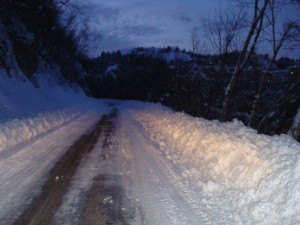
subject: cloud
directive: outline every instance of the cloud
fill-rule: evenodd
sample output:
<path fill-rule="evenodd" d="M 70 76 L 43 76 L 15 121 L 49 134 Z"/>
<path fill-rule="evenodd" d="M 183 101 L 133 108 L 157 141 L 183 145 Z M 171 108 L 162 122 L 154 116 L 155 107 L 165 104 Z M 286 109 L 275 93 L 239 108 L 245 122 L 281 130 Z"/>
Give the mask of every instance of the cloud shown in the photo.
<path fill-rule="evenodd" d="M 156 35 L 162 34 L 164 31 L 161 29 L 155 26 L 150 25 L 146 25 L 142 24 L 144 25 L 128 25 L 124 26 L 123 30 L 125 34 L 132 36 L 139 36 L 137 37 Z"/>
<path fill-rule="evenodd" d="M 114 21 L 119 18 L 121 12 L 121 8 L 115 7 L 108 7 L 98 3 L 88 2 L 89 3 L 83 2 L 80 5 L 81 11 L 82 11 L 84 16 L 88 17 L 92 20 L 97 21 L 103 21 L 107 22 Z"/>
<path fill-rule="evenodd" d="M 141 40 L 149 40 L 148 37 L 158 35 L 164 32 L 160 29 L 154 26 L 146 25 L 124 25 L 120 30 L 118 29 L 110 32 L 106 31 L 102 32 L 101 35 L 94 45 L 95 47 L 90 52 L 90 56 L 95 56 L 99 55 L 103 51 L 109 51 L 128 48 L 141 46 L 146 44 L 144 43 L 140 43 Z"/>
<path fill-rule="evenodd" d="M 178 21 L 190 23 L 193 22 L 193 19 L 184 12 L 176 12 L 178 13 L 174 13 L 172 16 L 174 19 Z"/>
<path fill-rule="evenodd" d="M 181 21 L 186 22 L 192 22 L 193 21 L 190 17 L 185 15 L 181 15 L 179 18 Z"/>

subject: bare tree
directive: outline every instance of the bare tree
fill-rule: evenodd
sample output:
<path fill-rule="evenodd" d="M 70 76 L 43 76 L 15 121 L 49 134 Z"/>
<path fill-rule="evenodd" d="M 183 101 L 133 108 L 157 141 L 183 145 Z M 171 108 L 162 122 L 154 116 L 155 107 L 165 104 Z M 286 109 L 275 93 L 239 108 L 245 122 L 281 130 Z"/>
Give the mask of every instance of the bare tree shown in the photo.
<path fill-rule="evenodd" d="M 199 35 L 198 30 L 197 28 L 193 28 L 190 33 L 190 36 L 192 44 L 192 51 L 193 53 L 197 53 L 199 49 L 200 40 L 200 36 Z"/>
<path fill-rule="evenodd" d="M 54 0 L 55 3 L 58 7 L 60 9 L 63 11 L 69 10 L 74 11 L 79 11 L 79 7 L 78 7 L 79 5 L 77 0 Z"/>
<path fill-rule="evenodd" d="M 91 31 L 90 27 L 87 22 L 85 22 L 82 27 L 77 30 L 76 37 L 76 41 L 78 50 L 78 54 L 83 57 L 86 57 L 94 46 L 92 46 L 95 42 L 95 41 L 100 39 L 101 35 Z"/>
<path fill-rule="evenodd" d="M 63 20 L 63 25 L 67 32 L 67 34 L 71 40 L 73 40 L 75 50 L 77 55 L 84 58 L 87 57 L 91 50 L 94 48 L 95 41 L 100 39 L 101 35 L 91 29 L 89 21 L 79 7 L 77 0 L 56 0 L 56 3 L 60 6 L 60 10 L 62 10 L 63 17 L 62 22 Z"/>
<path fill-rule="evenodd" d="M 253 41 L 253 37 L 255 37 L 257 33 L 257 29 L 262 19 L 262 17 L 264 17 L 270 0 L 264 0 L 260 8 L 259 6 L 260 0 L 255 0 L 254 11 L 254 16 L 251 22 L 251 25 L 246 38 L 241 52 L 237 62 L 232 76 L 229 84 L 226 90 L 221 113 L 220 120 L 222 121 L 226 121 L 227 116 L 230 102 L 232 98 L 234 88 L 238 78 L 242 70 L 246 60 L 248 59 L 247 52 L 248 52 L 251 41 Z"/>
<path fill-rule="evenodd" d="M 201 41 L 200 38 L 199 32 L 198 28 L 194 27 L 190 32 L 190 38 L 192 46 L 192 52 L 196 54 L 208 54 L 209 52 L 208 46 L 207 45 L 205 41 Z"/>
<path fill-rule="evenodd" d="M 220 55 L 224 55 L 234 47 L 233 44 L 235 37 L 245 24 L 245 14 L 244 10 L 240 8 L 239 10 L 235 11 L 229 10 L 216 12 L 213 18 L 209 18 L 203 22 L 203 27 L 204 31 L 206 39 L 207 39 L 216 53 Z"/>
<path fill-rule="evenodd" d="M 272 56 L 266 68 L 263 72 L 263 75 L 257 92 L 254 98 L 252 109 L 250 117 L 248 124 L 249 126 L 253 125 L 253 120 L 257 110 L 259 101 L 261 97 L 261 94 L 268 76 L 268 74 L 274 63 L 278 54 L 284 43 L 288 41 L 293 42 L 300 34 L 300 25 L 293 21 L 289 21 L 284 24 L 283 30 L 280 34 L 276 31 L 277 23 L 276 24 L 276 19 L 275 10 L 277 6 L 276 3 L 280 3 L 278 0 L 277 2 L 274 0 L 270 0 L 269 4 L 270 14 L 270 19 L 267 13 L 266 17 L 269 22 L 271 26 L 271 39 L 270 41 L 272 45 Z M 281 36 L 277 39 L 278 34 Z"/>
<path fill-rule="evenodd" d="M 244 27 L 246 23 L 245 18 L 246 18 L 244 8 L 240 7 L 239 6 L 238 10 L 234 10 L 230 9 L 222 11 L 216 11 L 213 18 L 209 18 L 203 22 L 203 27 L 205 36 L 213 51 L 215 54 L 219 55 L 220 65 L 218 73 L 218 80 L 222 83 L 226 79 L 227 73 L 226 66 L 228 58 L 228 53 L 234 51 L 238 49 L 238 40 L 240 32 Z"/>

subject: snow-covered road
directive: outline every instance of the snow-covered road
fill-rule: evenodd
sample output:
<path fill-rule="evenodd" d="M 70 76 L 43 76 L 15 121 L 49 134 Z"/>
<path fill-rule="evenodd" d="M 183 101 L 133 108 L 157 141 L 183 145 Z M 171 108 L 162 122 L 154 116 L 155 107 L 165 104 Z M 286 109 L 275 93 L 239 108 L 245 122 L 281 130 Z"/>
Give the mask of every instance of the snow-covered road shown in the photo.
<path fill-rule="evenodd" d="M 41 189 L 42 184 L 46 181 L 48 175 L 51 169 L 60 158 L 77 139 L 92 128 L 99 119 L 104 111 L 92 110 L 84 113 L 79 117 L 72 121 L 63 125 L 56 130 L 52 130 L 34 141 L 12 148 L 9 155 L 8 150 L 0 152 L 0 179 L 1 183 L 0 194 L 0 216 L 1 224 L 10 224 L 19 216 Z"/>
<path fill-rule="evenodd" d="M 178 168 L 173 165 L 165 159 L 158 145 L 151 141 L 141 125 L 135 121 L 128 112 L 124 111 L 120 116 L 119 129 L 116 135 L 118 153 L 118 157 L 121 157 L 120 162 L 122 162 L 121 167 L 119 172 L 122 176 L 123 186 L 125 188 L 127 197 L 134 206 L 136 215 L 130 224 L 209 224 L 202 205 L 195 201 L 198 197 L 194 198 L 197 194 L 188 189 L 187 185 L 184 181 L 181 176 L 178 176 Z"/>
<path fill-rule="evenodd" d="M 86 110 L 82 115 L 42 136 L 17 147 L 0 159 L 0 219 L 3 224 L 12 224 L 40 193 L 42 185 L 46 182 L 51 170 L 70 147 L 84 134 L 91 131 L 102 115 L 112 112 L 109 116 L 102 117 L 101 130 L 98 140 L 91 151 L 83 156 L 67 188 L 60 206 L 52 214 L 48 224 L 147 224 L 151 225 L 188 224 L 300 224 L 300 144 L 286 136 L 272 137 L 260 135 L 238 122 L 223 124 L 190 117 L 182 113 L 177 113 L 160 105 L 135 102 L 112 102 L 109 107 L 96 107 L 92 110 Z M 63 176 L 57 176 L 56 182 L 62 182 Z"/>

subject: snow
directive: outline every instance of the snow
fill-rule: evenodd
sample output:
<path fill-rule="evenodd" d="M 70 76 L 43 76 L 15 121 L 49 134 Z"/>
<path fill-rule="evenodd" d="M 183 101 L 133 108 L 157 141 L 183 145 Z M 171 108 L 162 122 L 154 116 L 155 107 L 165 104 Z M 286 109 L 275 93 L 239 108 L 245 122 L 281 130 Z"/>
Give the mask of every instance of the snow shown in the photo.
<path fill-rule="evenodd" d="M 4 72 L 0 77 L 0 108 L 1 112 L 0 121 L 0 152 L 24 142 L 28 141 L 37 136 L 43 134 L 52 129 L 57 128 L 77 117 L 81 115 L 83 111 L 82 102 L 85 101 L 85 105 L 88 105 L 92 101 L 87 100 L 82 92 L 77 92 L 68 87 L 63 88 L 56 85 L 52 85 L 44 80 L 40 80 L 40 89 L 38 89 L 29 81 L 24 77 L 17 79 L 10 79 Z"/>
<path fill-rule="evenodd" d="M 108 112 L 108 107 L 102 102 L 87 98 L 82 91 L 75 87 L 57 85 L 49 80 L 50 74 L 44 74 L 39 82 L 39 90 L 22 75 L 10 78 L 1 70 L 0 77 L 0 179 L 1 183 L 0 194 L 0 219 L 2 224 L 11 224 L 22 212 L 27 205 L 39 192 L 43 183 L 46 179 L 49 172 L 53 166 L 73 143 L 92 128 L 102 115 Z"/>
<path fill-rule="evenodd" d="M 15 119 L 9 122 L 0 125 L 0 152 L 4 150 L 15 146 L 18 144 L 23 143 L 54 128 L 56 128 L 62 125 L 80 115 L 79 110 L 79 112 L 73 109 L 67 109 L 69 110 L 64 110 L 52 112 L 53 113 L 46 112 L 38 114 L 36 117 L 24 119 Z"/>
<path fill-rule="evenodd" d="M 38 194 L 52 167 L 76 140 L 92 129 L 101 116 L 111 110 L 105 102 L 118 108 L 119 113 L 117 118 L 110 148 L 110 156 L 105 160 L 101 160 L 99 156 L 103 153 L 103 141 L 105 136 L 100 137 L 93 150 L 82 159 L 62 204 L 55 214 L 56 224 L 78 224 L 79 218 L 86 196 L 93 184 L 94 178 L 100 175 L 116 179 L 111 181 L 120 185 L 121 195 L 125 200 L 121 201 L 121 210 L 131 216 L 125 217 L 129 224 L 259 224 L 300 224 L 300 144 L 288 136 L 284 135 L 272 137 L 258 134 L 237 120 L 225 123 L 192 117 L 182 112 L 176 112 L 159 104 L 130 101 L 97 100 L 88 98 L 78 89 L 67 86 L 58 86 L 46 79 L 40 80 L 38 89 L 23 77 L 22 79 L 10 78 L 1 72 L 0 77 L 0 212 L 1 223 L 12 224 L 34 197 Z M 117 201 L 108 193 L 104 198 L 104 204 L 113 204 Z M 62 177 L 57 177 L 57 183 Z"/>
<path fill-rule="evenodd" d="M 21 214 L 24 209 L 41 190 L 41 186 L 46 180 L 51 169 L 58 161 L 63 154 L 69 149 L 71 145 L 85 133 L 89 131 L 99 119 L 105 108 L 102 109 L 99 107 L 85 113 L 71 123 L 66 124 L 58 129 L 43 136 L 31 143 L 16 149 L 10 149 L 9 154 L 0 154 L 0 178 L 1 182 L 0 199 L 0 213 L 1 223 L 6 224 L 11 224 Z"/>
<path fill-rule="evenodd" d="M 100 138 L 94 148 L 94 150 L 81 161 L 81 165 L 77 171 L 74 177 L 70 188 L 68 193 L 64 196 L 64 200 L 58 211 L 55 215 L 55 224 L 77 224 L 79 220 L 79 216 L 87 194 L 92 185 L 94 179 L 99 173 L 103 171 L 103 166 L 99 163 L 98 159 L 101 154 L 101 149 L 103 138 Z"/>
<path fill-rule="evenodd" d="M 236 120 L 229 123 L 223 123 L 191 117 L 183 113 L 177 113 L 158 105 L 132 104 L 129 111 L 136 120 L 140 122 L 150 137 L 158 146 L 164 158 L 177 168 L 178 176 L 182 177 L 185 183 L 189 183 L 189 188 L 199 193 L 198 199 L 193 199 L 205 204 L 209 209 L 211 216 L 209 220 L 217 224 L 298 224 L 300 220 L 300 145 L 288 136 L 284 135 L 271 137 L 256 134 L 254 130 L 247 128 L 240 122 Z"/>
<path fill-rule="evenodd" d="M 160 57 L 170 63 L 170 62 L 178 60 L 186 61 L 187 62 L 192 60 L 192 56 L 188 53 L 183 52 L 178 49 L 174 48 L 170 48 L 170 50 L 166 52 L 167 51 L 162 51 L 161 49 L 153 47 L 148 47 L 150 48 L 130 48 L 121 50 L 121 54 L 123 55 L 127 55 L 133 53 L 140 55 L 151 56 L 156 56 Z"/>

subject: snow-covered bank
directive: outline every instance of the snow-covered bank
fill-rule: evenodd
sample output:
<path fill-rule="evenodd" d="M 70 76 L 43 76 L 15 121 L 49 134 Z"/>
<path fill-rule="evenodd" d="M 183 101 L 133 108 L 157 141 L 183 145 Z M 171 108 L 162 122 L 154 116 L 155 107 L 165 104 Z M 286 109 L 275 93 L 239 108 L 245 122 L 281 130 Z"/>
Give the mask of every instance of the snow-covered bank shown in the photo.
<path fill-rule="evenodd" d="M 4 123 L 16 119 L 21 119 L 34 117 L 43 112 L 51 112 L 82 105 L 83 102 L 88 102 L 87 98 L 79 88 L 72 88 L 68 85 L 59 85 L 54 81 L 50 80 L 55 76 L 54 73 L 45 74 L 41 74 L 38 83 L 39 87 L 35 87 L 33 83 L 27 79 L 24 75 L 20 74 L 16 76 L 9 77 L 4 71 L 0 69 L 0 123 Z"/>
<path fill-rule="evenodd" d="M 20 74 L 19 77 L 10 77 L 2 71 L 0 71 L 0 152 L 13 147 L 21 143 L 28 141 L 64 124 L 79 116 L 90 107 L 92 106 L 94 100 L 86 98 L 86 97 L 82 91 L 73 89 L 69 86 L 60 86 L 50 80 L 51 74 L 42 75 L 43 79 L 39 79 L 39 88 L 35 87 L 32 82 L 28 81 L 25 77 Z"/>
<path fill-rule="evenodd" d="M 45 133 L 50 130 L 58 127 L 70 121 L 81 114 L 81 110 L 73 108 L 69 108 L 71 109 L 62 110 L 51 112 L 47 112 L 41 113 L 34 117 L 25 119 L 15 119 L 9 122 L 4 123 L 0 125 L 0 152 L 4 150 L 15 146 L 18 144 L 28 141 L 37 136 Z"/>
<path fill-rule="evenodd" d="M 24 77 L 16 77 L 10 78 L 5 74 L 0 74 L 0 187 L 0 218 L 1 224 L 12 224 L 21 214 L 35 196 L 40 192 L 49 172 L 66 151 L 84 134 L 90 131 L 95 125 L 102 115 L 107 113 L 111 110 L 103 101 L 87 98 L 81 90 L 72 88 L 68 85 L 60 86 L 47 80 L 39 82 L 39 88 L 34 87 L 33 84 Z M 45 74 L 44 76 L 50 76 L 52 74 Z"/>
<path fill-rule="evenodd" d="M 130 103 L 125 107 L 142 125 L 148 132 L 150 136 L 158 145 L 162 155 L 170 162 L 178 168 L 180 174 L 189 186 L 199 194 L 199 201 L 206 205 L 211 216 L 210 221 L 215 224 L 300 224 L 300 144 L 289 137 L 284 135 L 271 137 L 257 134 L 254 130 L 247 128 L 239 121 L 224 124 L 216 121 L 210 121 L 191 117 L 183 113 L 176 113 L 159 105 Z"/>

